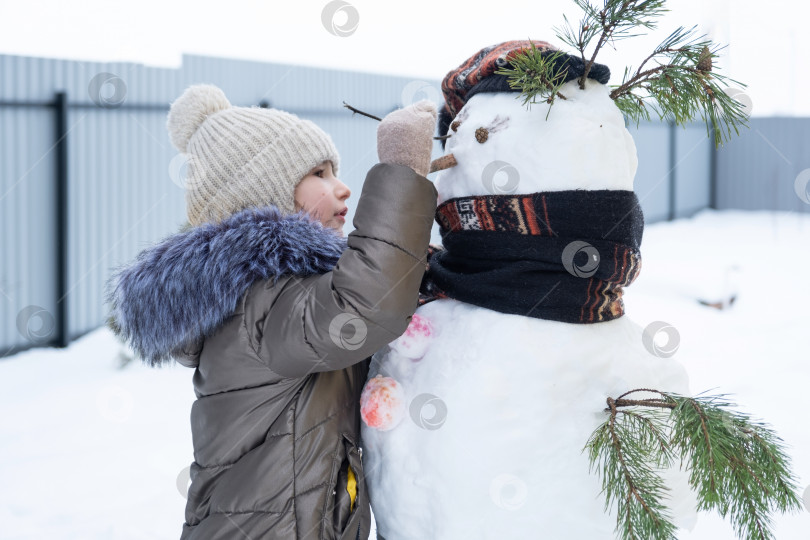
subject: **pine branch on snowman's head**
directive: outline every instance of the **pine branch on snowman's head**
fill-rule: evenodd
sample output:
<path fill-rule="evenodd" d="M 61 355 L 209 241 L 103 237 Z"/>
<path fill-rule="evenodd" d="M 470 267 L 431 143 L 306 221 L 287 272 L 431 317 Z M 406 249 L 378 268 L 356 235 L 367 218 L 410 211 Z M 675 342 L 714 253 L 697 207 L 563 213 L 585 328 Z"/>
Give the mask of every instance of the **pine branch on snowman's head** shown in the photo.
<path fill-rule="evenodd" d="M 716 147 L 729 140 L 732 130 L 739 135 L 739 128 L 747 126 L 747 115 L 744 104 L 736 100 L 727 91 L 729 83 L 745 88 L 744 84 L 717 73 L 714 61 L 722 48 L 696 32 L 696 26 L 689 29 L 680 27 L 667 37 L 636 69 L 625 68 L 622 84 L 613 86 L 610 96 L 627 119 L 638 124 L 641 119 L 650 120 L 650 110 L 659 117 L 683 126 L 698 117 L 706 124 L 708 136 L 713 136 Z M 580 90 L 584 90 L 586 79 L 597 79 L 592 72 L 608 71 L 606 67 L 594 62 L 605 44 L 640 35 L 636 29 L 655 29 L 658 19 L 666 12 L 664 0 L 605 0 L 602 7 L 593 6 L 588 0 L 573 0 L 585 13 L 577 25 L 572 25 L 565 16 L 564 26 L 555 29 L 558 38 L 577 51 L 578 56 L 558 52 L 552 53 L 549 44 L 535 42 L 512 53 L 496 75 L 506 77 L 509 88 L 520 93 L 527 106 L 544 101 L 551 107 L 557 98 L 567 99 L 559 90 L 563 83 L 576 78 Z"/>

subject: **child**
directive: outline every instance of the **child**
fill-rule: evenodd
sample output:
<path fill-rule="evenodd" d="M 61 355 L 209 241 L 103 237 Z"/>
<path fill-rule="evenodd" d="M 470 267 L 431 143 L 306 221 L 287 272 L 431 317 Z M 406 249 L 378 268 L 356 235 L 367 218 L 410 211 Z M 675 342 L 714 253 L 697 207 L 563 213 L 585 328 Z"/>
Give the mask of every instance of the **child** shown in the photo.
<path fill-rule="evenodd" d="M 365 359 L 404 332 L 415 309 L 438 195 L 427 178 L 436 114 L 435 106 L 425 101 L 388 115 L 378 127 L 379 163 L 368 172 L 354 219 L 355 231 L 342 238 L 349 188 L 337 179 L 339 159 L 330 137 L 311 122 L 279 110 L 232 107 L 220 89 L 209 85 L 190 86 L 172 105 L 167 124 L 173 144 L 188 156 L 187 214 L 191 227 L 142 252 L 134 263 L 118 271 L 110 282 L 111 327 L 153 366 L 167 363 L 172 357 L 195 370 L 193 381 L 197 399 L 190 411 L 194 453 L 182 539 L 365 539 L 369 536 L 370 516 L 359 444 L 359 396 L 369 368 Z"/>

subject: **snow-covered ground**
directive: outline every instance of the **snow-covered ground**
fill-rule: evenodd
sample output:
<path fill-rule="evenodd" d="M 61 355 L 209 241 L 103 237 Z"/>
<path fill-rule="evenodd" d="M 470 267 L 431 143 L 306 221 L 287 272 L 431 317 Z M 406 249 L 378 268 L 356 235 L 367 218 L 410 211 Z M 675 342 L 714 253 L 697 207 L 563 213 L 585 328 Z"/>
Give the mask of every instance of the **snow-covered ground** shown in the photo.
<path fill-rule="evenodd" d="M 122 368 L 120 356 L 125 350 L 104 327 L 75 342 L 66 350 L 38 349 L 0 360 L 0 539 L 170 539 L 179 537 L 184 511 L 184 470 L 192 460 L 189 413 L 194 397 L 191 382 L 192 371 L 182 367 L 150 369 L 133 362 Z M 787 442 L 806 505 L 810 505 L 810 434 L 801 397 L 810 387 L 810 286 L 810 214 L 706 210 L 692 219 L 648 226 L 642 243 L 643 267 L 640 277 L 626 292 L 627 312 L 641 327 L 660 320 L 675 327 L 680 337 L 676 358 L 688 367 L 693 392 L 711 389 L 733 395 L 740 408 L 768 421 Z M 775 537 L 780 540 L 807 540 L 810 536 L 810 508 L 790 516 L 775 516 Z M 701 514 L 694 529 L 680 535 L 685 540 L 733 539 L 731 527 L 715 516 Z M 737 295 L 730 309 L 720 310 L 702 306 L 698 301 L 718 302 L 731 295 Z"/>

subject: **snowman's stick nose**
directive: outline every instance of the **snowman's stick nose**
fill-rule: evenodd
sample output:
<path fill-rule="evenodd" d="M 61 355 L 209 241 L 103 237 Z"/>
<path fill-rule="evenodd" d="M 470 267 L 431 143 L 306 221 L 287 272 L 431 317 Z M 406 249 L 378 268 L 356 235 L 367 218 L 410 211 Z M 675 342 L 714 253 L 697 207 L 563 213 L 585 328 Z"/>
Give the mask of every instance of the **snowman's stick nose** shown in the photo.
<path fill-rule="evenodd" d="M 453 154 L 452 153 L 443 156 L 432 161 L 430 165 L 429 174 L 437 171 L 443 170 L 454 167 L 458 164 Z"/>

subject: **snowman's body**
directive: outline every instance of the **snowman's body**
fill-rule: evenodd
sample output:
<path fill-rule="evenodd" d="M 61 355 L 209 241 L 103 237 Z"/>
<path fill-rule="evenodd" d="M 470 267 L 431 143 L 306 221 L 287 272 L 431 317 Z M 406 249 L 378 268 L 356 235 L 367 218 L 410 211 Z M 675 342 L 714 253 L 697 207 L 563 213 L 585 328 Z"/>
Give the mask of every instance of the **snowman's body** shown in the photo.
<path fill-rule="evenodd" d="M 605 420 L 605 399 L 639 387 L 688 394 L 687 374 L 674 359 L 654 356 L 643 345 L 642 329 L 626 316 L 594 324 L 572 324 L 502 313 L 450 299 L 440 299 L 419 308 L 407 332 L 372 359 L 370 378 L 379 375 L 395 380 L 401 394 L 394 401 L 403 418 L 386 431 L 363 424 L 364 466 L 379 534 L 386 539 L 524 539 L 606 540 L 614 537 L 616 516 L 605 512 L 599 476 L 591 472 L 583 448 L 594 429 Z M 446 146 L 459 163 L 436 180 L 441 202 L 453 197 L 491 194 L 493 185 L 481 181 L 484 168 L 497 159 L 513 167 L 519 174 L 516 193 L 585 189 L 631 190 L 637 162 L 634 143 L 604 85 L 589 81 L 583 91 L 573 81 L 561 88 L 568 100 L 557 100 L 549 112 L 545 103 L 527 110 L 513 94 L 477 94 L 456 117 L 462 120 Z M 681 524 L 694 512 L 682 474 L 672 474 L 672 506 Z M 478 127 L 488 128 L 489 136 L 482 145 L 474 135 Z M 364 402 L 366 418 L 376 404 Z"/>

